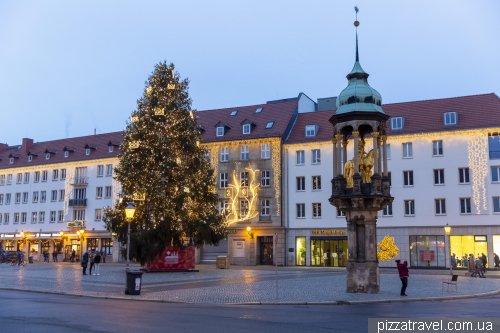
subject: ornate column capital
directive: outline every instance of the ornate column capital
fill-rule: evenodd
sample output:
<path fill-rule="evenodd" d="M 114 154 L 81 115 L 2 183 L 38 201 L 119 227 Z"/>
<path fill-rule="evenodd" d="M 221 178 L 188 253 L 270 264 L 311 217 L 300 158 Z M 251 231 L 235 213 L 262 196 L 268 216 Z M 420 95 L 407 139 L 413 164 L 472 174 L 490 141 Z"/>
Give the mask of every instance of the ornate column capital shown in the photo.
<path fill-rule="evenodd" d="M 379 136 L 379 132 L 372 132 L 370 133 L 373 138 L 377 138 Z"/>
<path fill-rule="evenodd" d="M 381 138 L 383 141 L 387 141 L 388 137 L 387 135 L 382 135 Z"/>
<path fill-rule="evenodd" d="M 353 137 L 358 138 L 359 136 L 359 131 L 353 131 L 352 133 Z"/>
<path fill-rule="evenodd" d="M 337 144 L 337 139 L 333 138 L 332 137 L 332 142 L 333 144 Z"/>
<path fill-rule="evenodd" d="M 344 140 L 343 142 L 342 140 L 342 145 L 343 147 L 347 147 L 348 143 L 348 141 Z"/>
<path fill-rule="evenodd" d="M 377 139 L 377 144 L 380 145 L 382 144 L 383 140 L 380 138 Z"/>
<path fill-rule="evenodd" d="M 335 137 L 337 140 L 342 140 L 343 136 L 342 134 L 336 134 Z"/>

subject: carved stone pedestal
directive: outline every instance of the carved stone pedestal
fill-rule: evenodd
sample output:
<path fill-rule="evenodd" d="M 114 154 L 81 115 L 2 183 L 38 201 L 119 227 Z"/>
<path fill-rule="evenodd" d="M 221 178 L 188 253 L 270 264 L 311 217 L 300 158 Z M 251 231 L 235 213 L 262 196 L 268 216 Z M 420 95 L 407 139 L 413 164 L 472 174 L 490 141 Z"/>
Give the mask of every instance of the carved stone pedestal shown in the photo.
<path fill-rule="evenodd" d="M 379 269 L 378 263 L 370 262 L 361 263 L 359 262 L 348 262 L 346 269 L 347 269 L 347 293 L 369 293 L 371 294 L 380 292 Z"/>

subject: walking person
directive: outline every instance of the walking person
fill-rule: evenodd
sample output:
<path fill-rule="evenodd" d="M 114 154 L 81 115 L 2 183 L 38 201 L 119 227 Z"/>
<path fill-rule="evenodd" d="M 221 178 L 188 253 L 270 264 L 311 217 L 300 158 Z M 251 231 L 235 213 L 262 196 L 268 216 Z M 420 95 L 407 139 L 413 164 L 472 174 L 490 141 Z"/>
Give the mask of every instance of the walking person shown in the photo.
<path fill-rule="evenodd" d="M 479 275 L 480 278 L 484 278 L 484 276 L 482 268 L 482 261 L 479 255 L 478 256 L 475 261 L 475 271 L 472 275 L 472 277 L 476 277 L 476 275 Z"/>
<path fill-rule="evenodd" d="M 400 260 L 396 260 L 398 270 L 400 278 L 402 282 L 402 285 L 401 292 L 400 296 L 407 296 L 405 292 L 408 285 L 408 282 L 409 272 L 407 268 L 407 261 L 405 261 L 402 265 Z"/>
<path fill-rule="evenodd" d="M 21 261 L 22 255 L 20 250 L 18 249 L 17 253 L 18 265 L 19 266 L 21 265 Z"/>
<path fill-rule="evenodd" d="M 470 266 L 469 272 L 472 272 L 471 277 L 475 271 L 475 263 L 473 254 L 469 254 L 469 268 Z"/>
<path fill-rule="evenodd" d="M 495 252 L 494 254 L 494 267 L 499 268 L 500 268 L 500 258 Z"/>
<path fill-rule="evenodd" d="M 99 252 L 99 249 L 96 249 L 94 256 L 94 259 L 95 271 L 94 275 L 100 275 L 99 273 L 99 269 L 101 258 L 101 252 Z"/>
<path fill-rule="evenodd" d="M 83 256 L 82 258 L 81 265 L 83 269 L 83 275 L 87 275 L 86 272 L 87 267 L 89 258 L 89 251 L 87 251 Z"/>
<path fill-rule="evenodd" d="M 456 268 L 457 266 L 456 256 L 454 252 L 451 258 L 451 261 L 452 267 Z"/>
<path fill-rule="evenodd" d="M 481 257 L 482 261 L 483 269 L 484 274 L 486 271 L 487 262 L 487 258 L 485 254 L 483 252 Z"/>
<path fill-rule="evenodd" d="M 103 261 L 101 262 L 106 263 L 106 254 L 105 249 L 103 252 L 101 248 L 102 260 Z"/>
<path fill-rule="evenodd" d="M 94 251 L 93 249 L 91 253 L 90 254 L 90 250 L 89 249 L 89 254 L 90 266 L 89 275 L 92 275 L 92 269 L 95 263 L 94 262 Z"/>
<path fill-rule="evenodd" d="M 75 262 L 75 258 L 76 254 L 74 249 L 71 253 L 71 262 L 74 263 Z"/>
<path fill-rule="evenodd" d="M 468 260 L 467 255 L 468 254 L 464 255 L 463 259 L 464 263 L 464 266 L 462 267 L 466 267 L 468 270 L 469 265 L 468 264 Z"/>
<path fill-rule="evenodd" d="M 58 261 L 57 254 L 58 254 L 56 249 L 54 249 L 54 252 L 52 254 L 53 259 L 53 263 L 59 262 Z"/>

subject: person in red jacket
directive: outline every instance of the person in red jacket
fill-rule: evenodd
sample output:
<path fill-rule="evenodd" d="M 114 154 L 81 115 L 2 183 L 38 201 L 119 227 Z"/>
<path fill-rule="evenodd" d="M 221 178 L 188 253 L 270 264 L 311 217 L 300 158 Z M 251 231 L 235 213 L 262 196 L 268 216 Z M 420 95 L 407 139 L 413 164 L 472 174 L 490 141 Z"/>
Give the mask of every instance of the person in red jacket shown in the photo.
<path fill-rule="evenodd" d="M 405 293 L 408 283 L 409 272 L 407 268 L 407 261 L 405 261 L 402 265 L 400 260 L 396 260 L 398 270 L 400 278 L 402 282 L 402 285 L 401 292 L 400 296 L 407 296 Z"/>

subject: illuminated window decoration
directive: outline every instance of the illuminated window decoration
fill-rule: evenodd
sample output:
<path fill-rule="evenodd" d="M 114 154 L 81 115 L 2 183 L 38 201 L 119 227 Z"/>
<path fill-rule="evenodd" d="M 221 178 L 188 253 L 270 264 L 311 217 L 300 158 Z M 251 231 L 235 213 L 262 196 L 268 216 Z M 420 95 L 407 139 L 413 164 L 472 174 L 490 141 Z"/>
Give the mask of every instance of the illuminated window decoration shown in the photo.
<path fill-rule="evenodd" d="M 377 243 L 377 255 L 379 260 L 385 261 L 389 261 L 394 259 L 398 254 L 399 250 L 395 244 L 394 243 L 394 238 L 392 238 L 387 235 L 384 238 L 380 243 Z"/>
<path fill-rule="evenodd" d="M 158 116 L 164 116 L 165 114 L 165 113 L 164 109 L 160 108 L 155 108 L 155 115 Z"/>
<path fill-rule="evenodd" d="M 470 133 L 468 144 L 469 167 L 472 172 L 472 198 L 478 214 L 484 213 L 488 213 L 487 204 L 487 199 L 485 183 L 487 178 L 488 170 L 487 162 L 488 158 L 488 133 L 483 131 L 479 132 Z"/>
<path fill-rule="evenodd" d="M 225 191 L 225 195 L 226 197 L 230 197 L 234 196 L 231 194 L 233 193 L 232 188 L 227 188 Z"/>
<path fill-rule="evenodd" d="M 173 82 L 172 84 L 168 84 L 167 87 L 168 90 L 172 90 L 176 88 L 176 86 Z"/>
<path fill-rule="evenodd" d="M 248 187 L 243 187 L 238 179 L 239 172 L 235 170 L 233 172 L 233 183 L 228 185 L 229 187 L 225 192 L 227 197 L 231 198 L 230 199 L 231 210 L 227 217 L 227 225 L 248 220 L 258 216 L 259 212 L 257 205 L 257 190 L 260 185 L 256 176 L 259 174 L 259 170 L 254 170 L 248 167 L 244 171 L 249 174 Z M 244 205 L 240 204 L 245 201 Z M 227 195 L 231 193 L 231 196 Z"/>
<path fill-rule="evenodd" d="M 133 142 L 132 141 L 129 145 L 130 149 L 138 149 L 139 147 L 139 142 L 137 141 Z"/>
<path fill-rule="evenodd" d="M 131 120 L 131 122 L 135 122 L 139 121 L 139 117 L 138 116 L 134 116 L 130 118 Z"/>
<path fill-rule="evenodd" d="M 134 201 L 144 201 L 145 199 L 145 193 L 141 193 L 137 192 L 133 194 L 132 197 Z"/>

